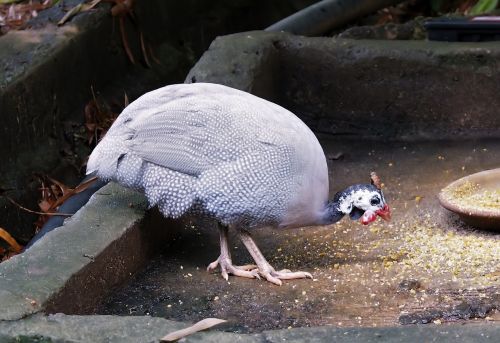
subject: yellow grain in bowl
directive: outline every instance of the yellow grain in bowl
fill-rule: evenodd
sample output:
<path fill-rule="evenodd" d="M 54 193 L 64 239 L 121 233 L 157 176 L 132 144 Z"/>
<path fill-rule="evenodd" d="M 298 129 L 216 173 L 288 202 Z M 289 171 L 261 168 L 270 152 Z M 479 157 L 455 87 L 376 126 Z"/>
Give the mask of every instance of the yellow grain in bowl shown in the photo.
<path fill-rule="evenodd" d="M 463 209 L 478 210 L 500 210 L 500 189 L 484 189 L 478 184 L 473 183 L 469 181 L 467 181 L 458 186 L 448 186 L 443 190 L 443 194 L 447 199 L 450 202 Z"/>

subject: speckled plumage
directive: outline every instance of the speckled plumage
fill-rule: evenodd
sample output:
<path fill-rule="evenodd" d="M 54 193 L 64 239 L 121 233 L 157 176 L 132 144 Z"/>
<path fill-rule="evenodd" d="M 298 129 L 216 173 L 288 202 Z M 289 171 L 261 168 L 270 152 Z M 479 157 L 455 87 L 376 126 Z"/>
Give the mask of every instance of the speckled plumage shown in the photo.
<path fill-rule="evenodd" d="M 296 226 L 320 223 L 324 214 L 328 191 L 328 174 L 325 156 L 319 142 L 307 126 L 292 113 L 279 106 L 250 94 L 220 85 L 198 83 L 167 86 L 144 95 L 129 105 L 118 118 L 90 156 L 86 173 L 96 172 L 101 179 L 116 181 L 128 187 L 144 191 L 152 207 L 156 204 L 165 216 L 178 217 L 189 211 L 197 211 L 216 218 L 222 223 L 228 225 L 237 225 L 248 228 L 268 225 L 277 226 Z"/>

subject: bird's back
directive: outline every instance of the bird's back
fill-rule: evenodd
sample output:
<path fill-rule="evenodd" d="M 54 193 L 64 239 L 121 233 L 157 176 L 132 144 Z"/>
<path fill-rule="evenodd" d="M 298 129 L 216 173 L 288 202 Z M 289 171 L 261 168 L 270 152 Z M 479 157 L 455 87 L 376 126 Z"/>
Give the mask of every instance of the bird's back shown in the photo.
<path fill-rule="evenodd" d="M 303 122 L 290 112 L 277 105 L 244 92 L 220 85 L 199 83 L 172 85 L 147 93 L 129 105 L 121 114 L 89 158 L 87 173 L 96 171 L 100 177 L 117 181 L 129 187 L 144 190 L 151 204 L 158 204 L 164 215 L 176 217 L 193 208 L 215 217 L 227 224 L 240 224 L 248 227 L 267 225 L 286 225 L 291 226 L 312 223 L 326 200 L 328 192 L 328 180 L 325 157 L 316 138 Z"/>

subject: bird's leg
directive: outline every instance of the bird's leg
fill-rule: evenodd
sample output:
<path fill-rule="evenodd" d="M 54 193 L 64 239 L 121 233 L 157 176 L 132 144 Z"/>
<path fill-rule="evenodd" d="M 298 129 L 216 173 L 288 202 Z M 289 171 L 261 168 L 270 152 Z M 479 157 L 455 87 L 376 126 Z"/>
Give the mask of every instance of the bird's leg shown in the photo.
<path fill-rule="evenodd" d="M 241 240 L 253 258 L 256 263 L 258 267 L 259 274 L 266 278 L 269 281 L 277 285 L 282 285 L 282 280 L 287 279 L 312 278 L 311 274 L 307 272 L 297 271 L 299 272 L 292 272 L 286 269 L 280 271 L 276 271 L 267 261 L 261 252 L 252 238 L 249 232 L 245 230 L 239 230 L 239 236 Z"/>
<path fill-rule="evenodd" d="M 227 281 L 228 279 L 228 274 L 232 274 L 232 275 L 250 278 L 260 278 L 258 273 L 257 266 L 253 265 L 238 266 L 234 266 L 232 263 L 231 257 L 228 245 L 228 229 L 225 225 L 218 224 L 218 227 L 220 235 L 220 243 L 221 253 L 217 260 L 216 260 L 208 265 L 207 270 L 208 271 L 214 270 L 220 263 L 222 277 Z"/>

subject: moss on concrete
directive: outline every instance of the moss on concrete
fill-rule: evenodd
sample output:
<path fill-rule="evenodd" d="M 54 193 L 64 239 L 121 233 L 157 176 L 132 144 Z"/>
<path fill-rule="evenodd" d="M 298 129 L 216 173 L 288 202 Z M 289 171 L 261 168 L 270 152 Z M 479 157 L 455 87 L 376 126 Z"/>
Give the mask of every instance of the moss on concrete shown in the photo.
<path fill-rule="evenodd" d="M 143 263 L 147 250 L 137 249 L 126 254 L 121 250 L 110 257 L 107 252 L 132 230 L 137 229 L 135 224 L 144 217 L 145 200 L 142 195 L 123 189 L 113 183 L 104 187 L 94 195 L 91 202 L 66 221 L 64 225 L 49 233 L 24 253 L 13 257 L 0 265 L 0 302 L 2 306 L 0 313 L 0 320 L 16 320 L 48 308 L 61 310 L 64 306 L 60 303 L 65 301 L 65 310 L 70 313 L 77 309 L 81 311 L 98 301 L 100 294 L 125 278 L 139 264 Z M 79 285 L 68 291 L 75 278 L 79 280 Z M 140 236 L 131 241 L 140 244 Z M 106 265 L 114 268 L 106 268 Z"/>

